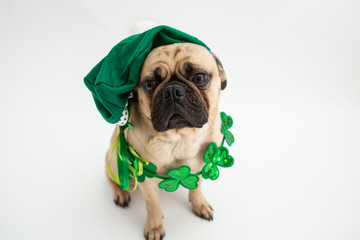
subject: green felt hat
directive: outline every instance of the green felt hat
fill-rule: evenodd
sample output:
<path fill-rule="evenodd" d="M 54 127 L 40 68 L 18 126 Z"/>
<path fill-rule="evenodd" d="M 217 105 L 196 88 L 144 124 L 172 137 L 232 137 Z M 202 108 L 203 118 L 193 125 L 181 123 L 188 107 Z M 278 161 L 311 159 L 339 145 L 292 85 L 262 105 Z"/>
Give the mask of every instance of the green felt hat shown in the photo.
<path fill-rule="evenodd" d="M 105 120 L 110 123 L 117 123 L 120 119 L 126 103 L 132 90 L 138 83 L 141 69 L 146 57 L 151 50 L 162 45 L 167 45 L 175 43 L 183 43 L 187 42 L 201 45 L 210 50 L 203 42 L 196 38 L 173 28 L 166 26 L 158 26 L 142 33 L 131 36 L 123 40 L 113 47 L 107 56 L 102 59 L 88 74 L 84 79 L 85 84 L 92 93 L 97 108 Z"/>

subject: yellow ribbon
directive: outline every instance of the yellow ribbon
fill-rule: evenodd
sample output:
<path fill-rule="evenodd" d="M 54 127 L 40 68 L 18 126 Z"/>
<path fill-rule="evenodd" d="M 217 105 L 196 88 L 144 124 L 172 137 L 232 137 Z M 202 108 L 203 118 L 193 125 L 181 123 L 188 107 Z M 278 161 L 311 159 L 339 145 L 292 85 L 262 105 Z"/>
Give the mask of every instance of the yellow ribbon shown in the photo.
<path fill-rule="evenodd" d="M 137 176 L 141 176 L 143 173 L 143 164 L 148 165 L 149 163 L 149 162 L 139 156 L 135 150 L 131 145 L 129 145 L 129 149 L 131 153 L 139 159 L 139 172 L 138 170 Z"/>
<path fill-rule="evenodd" d="M 126 189 L 126 191 L 130 192 L 131 193 L 135 191 L 137 187 L 138 179 L 137 181 L 136 171 L 134 167 L 130 166 L 129 167 L 129 168 L 132 172 L 133 173 L 135 182 L 133 190 Z"/>
<path fill-rule="evenodd" d="M 116 147 L 118 147 L 119 149 L 120 139 L 118 138 L 117 137 L 110 151 L 109 156 L 109 167 L 108 165 L 110 175 L 113 180 L 114 180 L 119 186 L 120 184 L 119 176 L 114 176 L 116 175 L 112 172 L 111 165 L 111 156 Z"/>
<path fill-rule="evenodd" d="M 144 164 L 148 166 L 149 162 L 139 156 L 135 150 L 131 145 L 129 145 L 129 149 L 132 154 L 139 159 L 139 168 L 137 172 L 136 173 L 136 169 L 132 166 L 129 166 L 130 171 L 132 172 L 134 177 L 135 183 L 134 187 L 132 190 L 126 189 L 125 190 L 131 193 L 132 192 L 134 192 L 137 188 L 138 183 L 137 176 L 141 176 L 143 173 L 143 168 Z M 118 174 L 116 177 L 111 168 L 111 160 L 110 162 L 111 156 L 112 154 L 115 149 L 115 148 L 120 149 L 120 139 L 118 138 L 117 137 L 110 151 L 109 156 L 109 165 L 108 167 L 111 178 L 119 185 L 120 185 L 119 175 Z"/>

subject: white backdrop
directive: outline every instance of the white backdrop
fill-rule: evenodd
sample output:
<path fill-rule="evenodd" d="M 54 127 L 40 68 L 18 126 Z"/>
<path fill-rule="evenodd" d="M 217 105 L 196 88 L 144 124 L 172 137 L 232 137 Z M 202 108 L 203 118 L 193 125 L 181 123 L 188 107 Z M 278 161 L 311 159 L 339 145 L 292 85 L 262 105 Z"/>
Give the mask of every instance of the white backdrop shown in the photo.
<path fill-rule="evenodd" d="M 233 132 L 237 140 L 230 150 L 236 161 L 235 166 L 229 169 L 222 169 L 219 180 L 203 183 L 204 193 L 215 210 L 214 221 L 208 222 L 193 216 L 185 189 L 172 193 L 160 192 L 167 239 L 253 239 L 360 240 L 360 10 L 360 1 L 340 0 L 269 1 L 263 0 L 231 1 L 84 1 L 40 1 L 2 0 L 0 4 L 0 110 L 0 239 L 142 239 L 145 220 L 145 204 L 139 191 L 134 193 L 130 207 L 124 210 L 115 206 L 112 201 L 112 193 L 104 175 L 104 156 L 113 127 L 105 122 L 95 108 L 90 92 L 85 87 L 82 79 L 99 60 L 118 42 L 126 37 L 130 26 L 135 20 L 148 19 L 180 29 L 203 40 L 221 59 L 228 77 L 228 88 L 222 92 L 221 109 L 234 117 Z"/>

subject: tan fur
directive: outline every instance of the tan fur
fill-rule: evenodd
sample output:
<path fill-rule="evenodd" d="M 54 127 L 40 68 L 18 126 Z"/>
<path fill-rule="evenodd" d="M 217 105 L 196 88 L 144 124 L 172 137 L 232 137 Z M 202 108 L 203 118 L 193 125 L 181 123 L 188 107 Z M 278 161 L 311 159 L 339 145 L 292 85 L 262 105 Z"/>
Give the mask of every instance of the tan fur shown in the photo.
<path fill-rule="evenodd" d="M 132 104 L 131 109 L 131 117 L 130 121 L 134 128 L 125 132 L 127 140 L 142 157 L 151 162 L 157 166 L 157 173 L 165 176 L 170 169 L 186 165 L 190 167 L 193 173 L 199 172 L 204 165 L 202 157 L 209 144 L 214 141 L 219 145 L 223 137 L 219 130 L 221 125 L 219 115 L 218 104 L 221 86 L 223 81 L 226 81 L 224 73 L 219 73 L 219 65 L 212 54 L 202 46 L 189 43 L 181 43 L 158 47 L 151 51 L 147 57 L 142 68 L 140 80 L 136 89 L 138 97 L 138 103 Z M 142 79 L 158 66 L 164 67 L 167 71 L 166 79 L 159 85 L 156 91 L 169 81 L 171 75 L 175 74 L 179 78 L 183 78 L 179 73 L 182 65 L 185 61 L 189 61 L 212 73 L 212 79 L 209 86 L 206 91 L 209 103 L 209 107 L 208 122 L 201 128 L 190 128 L 174 129 L 163 132 L 158 132 L 154 130 L 151 120 L 152 99 L 145 92 L 142 87 Z M 139 184 L 139 187 L 144 197 L 147 208 L 147 219 L 145 229 L 145 237 L 148 239 L 161 239 L 165 232 L 162 223 L 162 214 L 158 197 L 158 189 L 157 184 L 161 181 L 156 178 L 147 178 L 145 182 Z M 195 214 L 205 219 L 212 220 L 213 214 L 212 209 L 201 193 L 200 186 L 194 190 L 190 190 L 189 197 Z M 114 201 L 118 201 L 120 205 L 127 205 L 131 196 L 116 184 L 112 184 L 114 195 Z M 118 134 L 118 127 L 116 127 L 110 143 L 110 147 L 107 153 L 106 168 L 107 174 L 111 180 L 108 170 L 109 159 L 112 171 L 117 174 L 115 153 L 109 158 L 110 149 Z"/>

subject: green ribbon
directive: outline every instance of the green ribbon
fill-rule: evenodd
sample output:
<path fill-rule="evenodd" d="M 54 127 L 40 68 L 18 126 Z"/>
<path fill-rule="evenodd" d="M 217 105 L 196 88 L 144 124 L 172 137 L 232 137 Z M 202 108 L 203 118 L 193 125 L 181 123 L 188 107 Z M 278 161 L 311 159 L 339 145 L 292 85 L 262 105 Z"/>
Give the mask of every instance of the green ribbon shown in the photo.
<path fill-rule="evenodd" d="M 125 126 L 120 126 L 120 131 L 119 135 L 120 143 L 120 148 L 117 153 L 117 163 L 119 178 L 120 185 L 122 189 L 126 190 L 129 189 L 129 183 L 130 179 L 129 170 L 130 154 L 127 150 L 127 142 L 126 142 L 124 134 Z"/>

